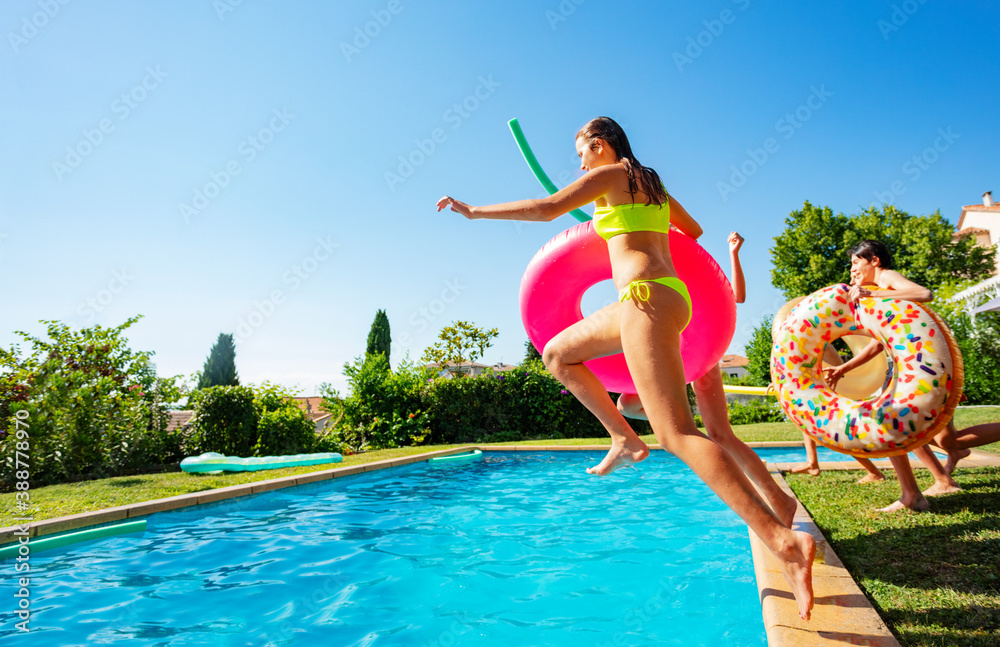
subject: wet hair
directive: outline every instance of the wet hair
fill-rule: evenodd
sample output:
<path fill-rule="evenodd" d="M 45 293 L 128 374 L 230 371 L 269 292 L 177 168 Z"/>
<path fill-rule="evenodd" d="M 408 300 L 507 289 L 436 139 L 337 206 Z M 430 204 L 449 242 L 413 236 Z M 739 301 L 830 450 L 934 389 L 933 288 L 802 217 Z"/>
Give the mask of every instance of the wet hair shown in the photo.
<path fill-rule="evenodd" d="M 889 250 L 885 244 L 879 241 L 867 239 L 859 242 L 850 250 L 850 255 L 859 257 L 872 262 L 877 258 L 882 269 L 892 269 L 892 257 Z"/>
<path fill-rule="evenodd" d="M 589 121 L 577 134 L 577 139 L 583 137 L 593 147 L 593 140 L 599 138 L 605 141 L 615 153 L 618 161 L 623 163 L 628 179 L 629 192 L 633 197 L 639 190 L 647 196 L 646 205 L 655 204 L 660 205 L 668 201 L 668 196 L 656 171 L 639 163 L 632 151 L 627 137 L 620 125 L 611 118 L 602 116 Z"/>

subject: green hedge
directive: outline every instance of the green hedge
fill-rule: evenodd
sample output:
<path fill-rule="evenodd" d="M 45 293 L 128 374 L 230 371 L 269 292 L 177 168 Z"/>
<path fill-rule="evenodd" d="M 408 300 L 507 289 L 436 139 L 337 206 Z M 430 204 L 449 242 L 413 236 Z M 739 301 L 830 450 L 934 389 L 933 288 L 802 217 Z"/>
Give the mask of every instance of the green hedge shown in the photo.
<path fill-rule="evenodd" d="M 450 379 L 438 378 L 433 372 L 407 362 L 392 372 L 381 355 L 370 355 L 344 367 L 352 390 L 349 396 L 342 398 L 326 384 L 323 388 L 326 410 L 340 412 L 336 430 L 337 437 L 354 451 L 422 444 L 510 442 L 529 439 L 576 437 L 607 438 L 607 433 L 599 421 L 546 370 L 540 361 L 529 361 L 513 371 Z M 646 421 L 631 421 L 638 434 L 650 433 Z"/>

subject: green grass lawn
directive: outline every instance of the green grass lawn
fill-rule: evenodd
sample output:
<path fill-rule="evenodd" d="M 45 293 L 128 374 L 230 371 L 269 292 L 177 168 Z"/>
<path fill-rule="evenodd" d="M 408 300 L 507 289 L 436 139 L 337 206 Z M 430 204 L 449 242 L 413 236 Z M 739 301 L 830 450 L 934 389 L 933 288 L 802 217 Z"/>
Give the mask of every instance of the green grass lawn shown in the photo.
<path fill-rule="evenodd" d="M 860 485 L 854 483 L 862 472 L 824 472 L 818 477 L 786 475 L 787 481 L 903 646 L 994 646 L 1000 644 L 1000 468 L 957 469 L 955 476 L 964 491 L 932 499 L 930 512 L 884 514 L 873 511 L 894 501 L 899 495 L 899 485 L 890 471 L 884 483 Z M 925 470 L 915 472 L 922 489 L 933 483 Z"/>

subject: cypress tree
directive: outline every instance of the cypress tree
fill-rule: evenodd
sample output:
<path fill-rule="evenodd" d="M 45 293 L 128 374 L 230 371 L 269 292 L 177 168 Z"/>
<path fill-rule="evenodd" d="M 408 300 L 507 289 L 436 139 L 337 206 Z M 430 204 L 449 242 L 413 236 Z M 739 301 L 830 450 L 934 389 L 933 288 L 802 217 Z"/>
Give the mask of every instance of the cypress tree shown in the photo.
<path fill-rule="evenodd" d="M 198 384 L 198 389 L 216 386 L 239 386 L 239 380 L 235 366 L 235 346 L 232 334 L 220 333 L 218 338 L 205 362 Z"/>
<path fill-rule="evenodd" d="M 367 339 L 366 355 L 370 355 L 380 353 L 384 354 L 387 362 L 389 362 L 391 341 L 390 336 L 390 325 L 385 311 L 380 309 L 376 314 Z"/>

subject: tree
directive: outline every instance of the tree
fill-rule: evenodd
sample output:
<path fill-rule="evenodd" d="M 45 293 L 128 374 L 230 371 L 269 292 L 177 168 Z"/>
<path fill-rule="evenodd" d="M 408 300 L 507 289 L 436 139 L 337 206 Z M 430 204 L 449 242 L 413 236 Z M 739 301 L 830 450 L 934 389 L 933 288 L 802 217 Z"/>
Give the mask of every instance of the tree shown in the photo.
<path fill-rule="evenodd" d="M 235 346 L 232 334 L 221 333 L 213 346 L 203 368 L 197 387 L 199 389 L 215 386 L 239 386 L 239 380 L 235 366 Z"/>
<path fill-rule="evenodd" d="M 498 336 L 498 330 L 494 328 L 489 330 L 475 327 L 472 323 L 464 321 L 456 321 L 450 326 L 443 328 L 439 334 L 439 341 L 424 351 L 422 361 L 430 363 L 437 363 L 443 365 L 449 363 L 460 365 L 466 362 L 473 362 L 484 355 L 486 349 L 492 345 L 491 341 Z"/>
<path fill-rule="evenodd" d="M 390 357 L 390 349 L 391 343 L 389 322 L 385 311 L 380 309 L 376 314 L 367 339 L 366 355 L 381 353 L 385 355 L 387 362 Z"/>
<path fill-rule="evenodd" d="M 887 204 L 879 208 L 871 207 L 856 215 L 834 214 L 829 207 L 817 208 L 807 201 L 801 210 L 794 211 L 786 218 L 784 231 L 774 239 L 775 243 L 771 250 L 772 264 L 772 283 L 788 298 L 805 295 L 832 284 L 850 282 L 848 250 L 863 239 L 875 239 L 886 244 L 893 256 L 894 268 L 910 279 L 934 291 L 949 281 L 962 279 L 976 281 L 988 277 L 993 271 L 995 249 L 978 247 L 971 236 L 954 237 L 954 227 L 937 212 L 926 216 L 915 216 Z"/>
<path fill-rule="evenodd" d="M 542 357 L 538 350 L 535 347 L 529 338 L 525 343 L 525 349 L 526 353 L 523 362 L 533 361 L 541 361 Z"/>
<path fill-rule="evenodd" d="M 744 353 L 748 359 L 746 384 L 756 386 L 766 386 L 771 382 L 770 365 L 771 350 L 773 345 L 771 332 L 773 317 L 765 316 L 759 325 L 754 329 L 749 340 L 745 346 Z"/>

